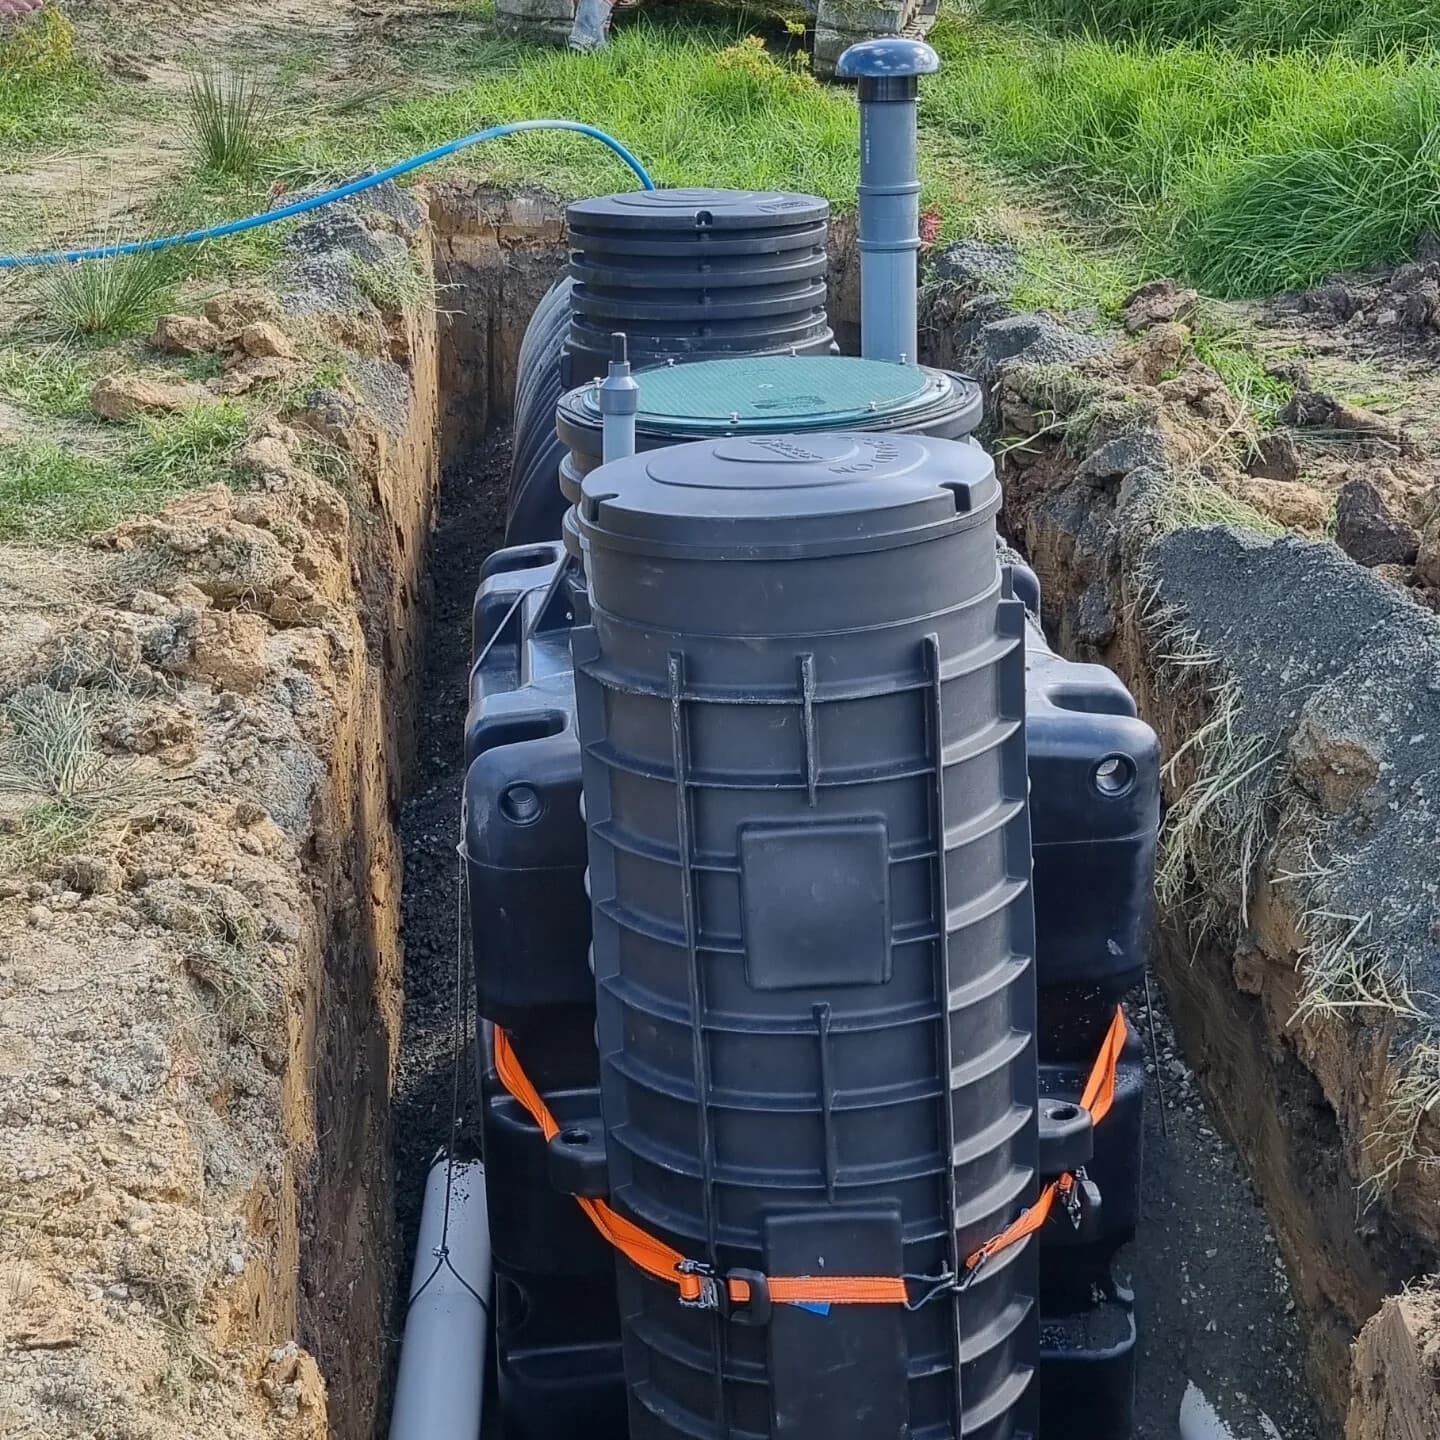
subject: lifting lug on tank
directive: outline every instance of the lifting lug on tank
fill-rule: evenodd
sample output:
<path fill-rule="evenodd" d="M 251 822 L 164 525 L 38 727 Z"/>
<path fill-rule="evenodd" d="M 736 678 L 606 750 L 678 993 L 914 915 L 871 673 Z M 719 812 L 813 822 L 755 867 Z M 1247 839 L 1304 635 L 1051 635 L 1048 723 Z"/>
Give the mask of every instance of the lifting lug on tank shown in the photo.
<path fill-rule="evenodd" d="M 1054 1097 L 1042 1097 L 1039 1104 L 1039 1173 L 1047 1178 L 1071 1172 L 1080 1173 L 1080 1168 L 1092 1161 L 1094 1130 L 1090 1113 L 1074 1102 Z"/>
<path fill-rule="evenodd" d="M 582 1198 L 598 1199 L 609 1196 L 608 1169 L 603 1124 L 597 1115 L 592 1119 L 572 1123 L 555 1135 L 547 1144 L 547 1173 L 552 1186 L 562 1193 Z"/>
<path fill-rule="evenodd" d="M 727 1318 L 740 1325 L 759 1327 L 769 1324 L 772 1313 L 772 1300 L 767 1277 L 757 1271 L 746 1269 L 735 1269 L 728 1273 L 725 1283 L 719 1286 L 721 1310 Z M 731 1284 L 735 1281 L 742 1281 L 748 1288 L 748 1296 L 743 1302 L 734 1300 Z"/>

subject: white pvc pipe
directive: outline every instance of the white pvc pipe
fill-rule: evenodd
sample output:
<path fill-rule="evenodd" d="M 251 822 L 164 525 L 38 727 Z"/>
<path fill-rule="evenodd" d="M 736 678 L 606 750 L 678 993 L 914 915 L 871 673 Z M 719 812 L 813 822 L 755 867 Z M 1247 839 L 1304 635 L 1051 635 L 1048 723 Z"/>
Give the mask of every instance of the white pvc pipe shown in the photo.
<path fill-rule="evenodd" d="M 483 1165 L 476 1163 L 448 1163 L 442 1155 L 432 1165 L 427 1181 L 391 1421 L 390 1440 L 479 1440 L 488 1348 L 488 1314 L 491 1292 L 491 1259 Z M 448 1229 L 446 1223 L 447 1179 L 449 1186 Z"/>

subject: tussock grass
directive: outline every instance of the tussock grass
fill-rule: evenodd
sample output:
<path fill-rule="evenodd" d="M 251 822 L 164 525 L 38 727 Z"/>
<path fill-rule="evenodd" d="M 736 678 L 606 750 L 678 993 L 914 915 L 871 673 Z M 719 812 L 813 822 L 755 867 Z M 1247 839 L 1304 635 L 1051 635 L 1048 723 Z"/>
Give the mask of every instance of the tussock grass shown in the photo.
<path fill-rule="evenodd" d="M 1440 4 L 1435 0 L 980 0 L 979 12 L 994 19 L 1016 21 L 1061 32 L 1140 36 L 1156 41 L 1217 42 L 1245 49 L 1280 50 L 1339 44 L 1375 54 L 1406 48 L 1419 49 L 1440 45 Z"/>
<path fill-rule="evenodd" d="M 1194 769 L 1191 781 L 1169 810 L 1163 827 L 1156 881 L 1157 900 L 1163 912 L 1186 919 L 1197 946 L 1208 934 L 1233 939 L 1247 924 L 1255 871 L 1269 835 L 1278 753 L 1265 737 L 1247 733 L 1241 727 L 1241 696 L 1233 681 L 1222 676 L 1217 658 L 1200 645 L 1194 633 L 1179 626 L 1172 612 L 1160 610 L 1146 617 L 1160 670 L 1174 690 L 1200 688 L 1208 703 L 1208 718 L 1170 758 L 1164 775 L 1173 782 L 1183 764 Z"/>
<path fill-rule="evenodd" d="M 47 439 L 27 439 L 7 442 L 0 439 L 0 537 L 11 540 L 52 540 L 100 529 L 117 517 L 114 499 L 121 479 L 117 464 L 81 454 Z"/>
<path fill-rule="evenodd" d="M 51 267 L 40 272 L 34 286 L 46 331 L 66 340 L 87 337 L 122 337 L 147 330 L 165 309 L 180 273 L 176 258 L 171 252 L 153 252 Z M 100 238 L 95 244 L 113 243 L 112 239 Z"/>
<path fill-rule="evenodd" d="M 225 916 L 212 912 L 206 915 L 205 928 L 199 942 L 187 954 L 186 967 L 211 998 L 216 1018 L 228 1039 L 254 1038 L 273 1028 L 282 994 L 263 945 L 258 923 L 236 924 Z"/>
<path fill-rule="evenodd" d="M 1168 478 L 1162 492 L 1158 519 L 1161 530 L 1166 533 L 1189 527 L 1213 525 L 1225 525 L 1265 535 L 1278 536 L 1285 533 L 1284 527 L 1207 478 L 1196 465 L 1178 468 Z"/>
<path fill-rule="evenodd" d="M 1194 356 L 1219 373 L 1233 397 L 1242 404 L 1260 430 L 1272 430 L 1279 422 L 1279 414 L 1295 395 L 1295 385 L 1280 380 L 1268 373 L 1264 364 L 1239 333 L 1232 330 L 1217 332 L 1201 328 L 1193 337 Z"/>
<path fill-rule="evenodd" d="M 1415 1163 L 1432 1167 L 1440 1162 L 1440 1157 L 1423 1139 L 1423 1128 L 1427 1119 L 1435 1115 L 1440 1104 L 1440 1045 L 1433 1034 L 1412 1047 L 1395 1075 L 1387 1092 L 1384 1118 L 1379 1129 L 1366 1140 L 1378 1167 L 1369 1179 L 1369 1189 L 1378 1194 L 1391 1187 L 1406 1166 Z"/>
<path fill-rule="evenodd" d="M 1359 1012 L 1382 1012 L 1409 1020 L 1425 1020 L 1425 1014 L 1411 990 L 1407 977 L 1397 972 L 1383 950 L 1370 938 L 1373 915 L 1354 916 L 1317 908 L 1306 910 L 1302 923 L 1308 941 L 1298 960 L 1303 983 L 1293 1022 L 1315 1017 L 1352 1018 Z"/>
<path fill-rule="evenodd" d="M 1425 1022 L 1434 997 L 1415 995 L 1407 968 L 1373 939 L 1373 913 L 1358 915 L 1334 911 L 1324 897 L 1324 886 L 1341 872 L 1342 862 L 1327 856 L 1326 825 L 1315 818 L 1311 805 L 1292 790 L 1286 796 L 1277 830 L 1277 855 L 1304 852 L 1296 869 L 1275 868 L 1275 882 L 1291 889 L 1297 898 L 1305 944 L 1296 961 L 1302 986 L 1292 1024 L 1315 1018 L 1356 1020 L 1387 1015 L 1406 1022 Z"/>
<path fill-rule="evenodd" d="M 95 382 L 95 369 L 89 361 L 66 345 L 53 344 L 36 348 L 11 347 L 0 351 L 0 393 L 33 413 L 72 418 L 89 414 L 91 393 Z"/>
<path fill-rule="evenodd" d="M 244 440 L 251 422 L 247 410 L 233 400 L 198 405 L 169 417 L 140 417 L 141 438 L 126 456 L 125 468 L 139 485 L 155 487 L 173 493 L 183 488 L 197 488 L 212 481 L 223 470 Z"/>
<path fill-rule="evenodd" d="M 395 314 L 416 312 L 426 306 L 434 305 L 436 290 L 434 277 L 429 267 L 416 252 L 406 250 L 404 254 L 389 255 L 379 263 L 370 263 L 352 255 L 351 268 L 356 284 L 362 294 L 383 311 Z"/>
<path fill-rule="evenodd" d="M 198 166 L 224 176 L 250 178 L 257 173 L 273 141 L 273 104 L 268 92 L 254 73 L 210 67 L 191 76 L 188 93 L 188 115 L 185 134 L 193 159 Z"/>
<path fill-rule="evenodd" d="M 1057 183 L 1098 217 L 1136 238 L 1150 267 L 1180 272 L 1216 295 L 1257 295 L 1311 283 L 1331 271 L 1402 259 L 1422 232 L 1440 228 L 1440 198 L 1434 137 L 1440 128 L 1440 69 L 1434 59 L 1396 53 L 1370 57 L 1342 50 L 1254 55 L 1213 45 L 1161 45 L 1086 37 L 1057 40 L 1019 30 L 950 18 L 932 36 L 948 65 L 921 93 L 924 123 L 972 141 L 1001 165 Z"/>

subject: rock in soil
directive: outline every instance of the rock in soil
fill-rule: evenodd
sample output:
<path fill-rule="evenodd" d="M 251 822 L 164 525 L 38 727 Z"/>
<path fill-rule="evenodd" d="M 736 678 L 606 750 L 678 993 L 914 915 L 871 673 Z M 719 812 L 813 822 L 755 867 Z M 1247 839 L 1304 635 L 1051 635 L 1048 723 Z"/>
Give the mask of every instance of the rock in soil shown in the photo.
<path fill-rule="evenodd" d="M 1423 1440 L 1440 1435 L 1440 1289 L 1424 1287 L 1389 1300 L 1364 1328 L 1355 1346 L 1351 1404 L 1346 1429 L 1346 1440 Z"/>
<path fill-rule="evenodd" d="M 1391 513 L 1377 489 L 1366 480 L 1352 479 L 1344 485 L 1337 500 L 1336 517 L 1336 538 L 1339 545 L 1351 558 L 1368 567 L 1386 564 L 1413 565 L 1418 555 L 1419 537 L 1411 527 Z"/>
<path fill-rule="evenodd" d="M 215 401 L 215 396 L 201 385 L 181 380 L 155 380 L 136 375 L 114 375 L 101 378 L 92 392 L 92 408 L 99 418 L 115 422 L 124 421 L 140 414 L 173 413 Z"/>
<path fill-rule="evenodd" d="M 169 314 L 158 318 L 150 342 L 152 347 L 165 353 L 191 357 L 219 350 L 223 338 L 218 328 L 205 318 L 180 314 Z"/>
<path fill-rule="evenodd" d="M 1127 331 L 1135 334 L 1159 324 L 1189 320 L 1196 314 L 1199 301 L 1198 292 L 1192 289 L 1182 289 L 1170 280 L 1157 280 L 1144 285 L 1128 298 L 1124 307 L 1124 324 Z"/>
<path fill-rule="evenodd" d="M 274 358 L 286 360 L 299 360 L 299 351 L 289 337 L 274 323 L 261 320 L 252 322 L 241 330 L 238 337 L 239 345 L 247 355 L 256 358 Z"/>
<path fill-rule="evenodd" d="M 1248 467 L 1248 473 L 1255 478 L 1289 483 L 1297 481 L 1301 472 L 1301 458 L 1294 436 L 1289 430 L 1279 429 L 1259 437 Z"/>

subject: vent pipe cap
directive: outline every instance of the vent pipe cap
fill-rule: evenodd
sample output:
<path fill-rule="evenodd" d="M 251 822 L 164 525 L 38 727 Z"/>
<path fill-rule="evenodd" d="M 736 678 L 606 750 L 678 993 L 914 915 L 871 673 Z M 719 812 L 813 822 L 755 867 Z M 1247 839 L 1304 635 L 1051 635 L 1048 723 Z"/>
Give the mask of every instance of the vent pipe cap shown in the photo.
<path fill-rule="evenodd" d="M 878 103 L 913 100 L 918 92 L 918 77 L 939 72 L 941 59 L 932 47 L 921 41 L 898 36 L 867 40 L 851 46 L 841 55 L 836 68 L 836 77 L 859 81 L 859 97 L 862 103 Z"/>

